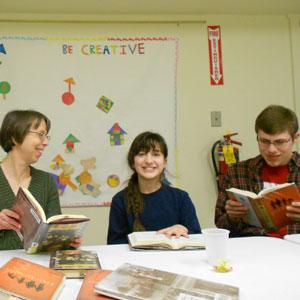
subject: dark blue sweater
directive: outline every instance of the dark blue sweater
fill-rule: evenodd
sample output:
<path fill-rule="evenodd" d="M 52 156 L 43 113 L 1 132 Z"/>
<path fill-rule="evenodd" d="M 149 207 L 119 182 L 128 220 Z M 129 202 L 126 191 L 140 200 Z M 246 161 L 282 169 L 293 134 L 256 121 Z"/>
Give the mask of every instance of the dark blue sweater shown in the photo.
<path fill-rule="evenodd" d="M 200 233 L 201 229 L 199 224 L 194 206 L 187 192 L 164 184 L 158 191 L 150 194 L 144 194 L 144 209 L 141 215 L 141 221 L 144 226 L 146 231 L 155 231 L 178 224 L 185 226 L 188 230 L 189 234 L 194 233 Z M 126 209 L 126 205 L 124 197 L 124 190 L 122 190 L 113 197 L 110 210 L 107 243 L 110 244 L 115 244 L 128 243 L 127 236 L 129 233 L 133 232 L 133 226 L 134 218 L 132 214 L 128 215 Z"/>

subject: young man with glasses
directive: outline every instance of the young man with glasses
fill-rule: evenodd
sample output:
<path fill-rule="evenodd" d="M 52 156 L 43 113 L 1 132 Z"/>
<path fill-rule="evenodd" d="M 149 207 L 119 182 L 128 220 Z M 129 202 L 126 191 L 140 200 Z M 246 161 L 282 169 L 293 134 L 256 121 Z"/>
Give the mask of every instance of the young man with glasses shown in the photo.
<path fill-rule="evenodd" d="M 217 227 L 226 228 L 230 230 L 232 236 L 267 235 L 282 237 L 284 234 L 300 232 L 300 207 L 299 202 L 295 202 L 290 206 L 287 207 L 287 217 L 291 219 L 291 225 L 280 229 L 278 232 L 267 232 L 262 228 L 251 226 L 244 221 L 244 218 L 247 214 L 247 208 L 239 202 L 228 199 L 226 189 L 233 187 L 257 193 L 263 189 L 279 184 L 287 182 L 295 182 L 300 191 L 300 156 L 297 152 L 293 152 L 293 147 L 299 135 L 298 130 L 298 122 L 296 114 L 289 109 L 278 105 L 270 105 L 263 110 L 258 116 L 255 123 L 255 128 L 260 155 L 238 163 L 230 167 L 224 178 L 223 183 L 219 190 L 215 213 L 215 222 Z"/>

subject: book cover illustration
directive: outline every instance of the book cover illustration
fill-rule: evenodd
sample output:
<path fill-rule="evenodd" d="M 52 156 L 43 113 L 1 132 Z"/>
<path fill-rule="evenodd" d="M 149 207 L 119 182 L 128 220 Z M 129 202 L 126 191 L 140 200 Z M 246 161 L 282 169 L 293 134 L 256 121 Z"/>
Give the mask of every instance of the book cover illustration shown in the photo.
<path fill-rule="evenodd" d="M 70 244 L 75 237 L 79 237 L 83 235 L 83 232 L 88 222 L 80 222 L 82 223 L 58 224 L 53 224 L 41 223 L 40 227 L 36 234 L 34 239 L 26 245 L 24 244 L 24 248 L 26 249 L 27 253 L 31 254 L 39 252 L 53 252 L 64 249 L 70 249 Z"/>
<path fill-rule="evenodd" d="M 51 254 L 49 264 L 50 268 L 63 271 L 67 278 L 81 278 L 85 277 L 86 272 L 89 270 L 101 269 L 99 259 L 97 253 L 89 251 L 79 250 L 61 250 Z"/>
<path fill-rule="evenodd" d="M 92 270 L 87 272 L 84 280 L 82 284 L 77 297 L 76 300 L 96 300 L 113 299 L 113 298 L 99 294 L 94 291 L 94 286 L 96 282 L 98 282 L 112 272 L 109 270 Z"/>
<path fill-rule="evenodd" d="M 23 244 L 26 251 L 30 254 L 42 251 L 49 252 L 53 252 L 57 250 L 70 248 L 70 244 L 74 237 L 78 237 L 82 236 L 84 230 L 89 220 L 90 219 L 82 215 L 59 215 L 53 216 L 48 219 L 47 220 L 43 209 L 28 189 L 20 188 L 18 192 L 12 209 L 20 215 L 20 221 L 22 228 L 20 233 L 19 231 L 19 236 L 23 236 Z"/>
<path fill-rule="evenodd" d="M 96 292 L 120 299 L 156 300 L 182 299 L 198 299 L 205 300 L 218 299 L 235 300 L 239 299 L 239 290 L 237 287 L 199 279 L 174 273 L 149 268 L 125 263 L 103 279 L 95 284 L 95 288 Z"/>
<path fill-rule="evenodd" d="M 26 260 L 14 257 L 3 266 L 0 270 L 0 290 L 7 294 L 23 298 L 35 300 L 49 300 L 56 299 L 63 285 L 65 277 L 63 273 Z"/>

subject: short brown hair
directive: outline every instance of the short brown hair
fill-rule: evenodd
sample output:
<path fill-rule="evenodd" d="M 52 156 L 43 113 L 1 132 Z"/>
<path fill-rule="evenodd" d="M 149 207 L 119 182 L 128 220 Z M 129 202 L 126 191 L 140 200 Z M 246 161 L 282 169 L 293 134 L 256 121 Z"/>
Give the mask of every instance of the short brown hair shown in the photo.
<path fill-rule="evenodd" d="M 293 138 L 296 133 L 297 133 L 298 129 L 298 120 L 295 112 L 283 106 L 277 105 L 269 105 L 257 116 L 255 124 L 255 130 L 257 134 L 259 130 L 261 130 L 268 134 L 274 134 L 281 133 L 287 130 Z"/>
<path fill-rule="evenodd" d="M 45 121 L 47 130 L 48 133 L 50 131 L 51 123 L 49 119 L 43 114 L 39 112 L 32 110 L 14 110 L 7 113 L 4 118 L 0 130 L 0 145 L 6 153 L 10 152 L 16 143 L 22 144 L 26 135 L 27 135 L 31 128 L 37 129 L 40 125 L 42 121 Z"/>

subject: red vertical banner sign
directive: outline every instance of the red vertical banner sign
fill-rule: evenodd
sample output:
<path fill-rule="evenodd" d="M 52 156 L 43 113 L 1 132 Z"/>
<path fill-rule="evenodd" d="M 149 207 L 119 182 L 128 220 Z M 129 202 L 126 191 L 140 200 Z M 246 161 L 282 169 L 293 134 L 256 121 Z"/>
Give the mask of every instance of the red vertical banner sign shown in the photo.
<path fill-rule="evenodd" d="M 220 26 L 208 26 L 208 39 L 209 51 L 210 73 L 210 79 L 211 85 L 224 85 L 223 70 L 222 59 L 221 38 L 221 31 Z"/>

